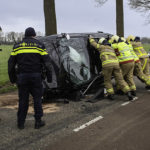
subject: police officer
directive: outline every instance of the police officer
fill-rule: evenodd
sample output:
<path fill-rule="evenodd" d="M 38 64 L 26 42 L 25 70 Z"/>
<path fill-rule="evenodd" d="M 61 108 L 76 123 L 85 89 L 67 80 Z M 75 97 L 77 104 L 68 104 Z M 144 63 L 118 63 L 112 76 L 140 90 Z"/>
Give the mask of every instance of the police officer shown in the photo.
<path fill-rule="evenodd" d="M 115 35 L 111 38 L 112 43 L 112 47 L 113 47 L 118 58 L 119 59 L 120 67 L 122 71 L 123 76 L 125 80 L 128 84 L 128 85 L 130 88 L 131 93 L 135 98 L 136 94 L 136 88 L 133 78 L 134 62 L 134 58 L 130 51 L 130 49 L 128 45 L 123 41 L 122 41 L 120 37 L 116 35 Z"/>
<path fill-rule="evenodd" d="M 114 100 L 114 90 L 111 81 L 112 75 L 114 75 L 115 79 L 123 92 L 128 95 L 129 100 L 132 100 L 133 98 L 130 92 L 130 89 L 127 83 L 124 81 L 119 64 L 118 58 L 117 58 L 113 48 L 111 46 L 105 38 L 101 38 L 98 43 L 90 36 L 89 40 L 91 45 L 95 48 L 100 52 L 100 58 L 102 62 L 102 69 L 104 77 L 104 81 L 105 87 L 107 91 L 108 95 L 108 97 L 110 100 Z"/>
<path fill-rule="evenodd" d="M 17 117 L 17 125 L 19 129 L 24 129 L 24 125 L 28 109 L 29 103 L 29 95 L 30 93 L 33 97 L 34 103 L 34 108 L 35 116 L 34 114 L 35 120 L 35 129 L 37 129 L 45 125 L 45 122 L 41 119 L 43 115 L 43 111 L 41 102 L 42 92 L 42 81 L 41 77 L 42 65 L 44 65 L 48 73 L 46 74 L 48 74 L 47 78 L 48 82 L 51 82 L 51 68 L 50 57 L 49 57 L 44 45 L 36 39 L 35 40 L 36 33 L 34 29 L 35 28 L 30 27 L 25 30 L 25 38 L 20 42 L 15 44 L 11 53 L 11 55 L 8 62 L 8 70 L 9 76 L 11 83 L 17 83 L 18 86 L 19 102 Z M 16 69 L 16 65 L 17 67 L 17 72 Z"/>

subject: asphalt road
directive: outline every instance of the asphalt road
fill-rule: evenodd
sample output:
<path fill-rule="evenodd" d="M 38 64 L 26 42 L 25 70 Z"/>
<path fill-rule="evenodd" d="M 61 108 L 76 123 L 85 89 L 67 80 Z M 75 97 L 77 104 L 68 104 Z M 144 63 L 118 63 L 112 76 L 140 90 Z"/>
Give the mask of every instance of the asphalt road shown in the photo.
<path fill-rule="evenodd" d="M 76 133 L 70 135 L 66 137 L 61 139 L 53 144 L 50 144 L 47 148 L 47 150 L 150 150 L 150 95 L 146 94 L 145 94 L 143 98 L 133 102 L 129 103 L 128 105 L 122 106 L 111 113 L 103 116 L 104 118 L 89 126 L 84 129 L 80 130 Z"/>
<path fill-rule="evenodd" d="M 16 117 L 17 109 L 7 108 L 0 108 L 0 150 L 81 150 L 124 150 L 150 150 L 150 111 L 150 97 L 149 99 L 150 92 L 146 91 L 143 84 L 136 80 L 137 90 L 137 95 L 139 99 L 133 102 L 127 103 L 127 98 L 124 96 L 117 96 L 115 101 L 110 101 L 105 99 L 101 101 L 94 103 L 88 103 L 84 101 L 78 102 L 70 102 L 69 104 L 65 104 L 57 103 L 58 111 L 45 114 L 43 119 L 46 121 L 46 126 L 38 130 L 34 130 L 34 122 L 33 113 L 29 113 L 26 122 L 24 130 L 18 130 L 16 126 Z"/>

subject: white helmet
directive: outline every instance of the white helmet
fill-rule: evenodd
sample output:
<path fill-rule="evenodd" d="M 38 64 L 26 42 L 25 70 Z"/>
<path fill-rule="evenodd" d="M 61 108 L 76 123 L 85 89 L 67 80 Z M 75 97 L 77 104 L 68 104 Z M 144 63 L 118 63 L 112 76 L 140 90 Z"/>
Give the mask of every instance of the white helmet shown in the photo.
<path fill-rule="evenodd" d="M 98 43 L 102 44 L 104 40 L 107 40 L 103 37 L 101 38 L 100 38 Z"/>
<path fill-rule="evenodd" d="M 119 39 L 119 36 L 117 35 L 115 35 L 111 37 L 111 40 L 113 44 L 116 40 L 117 43 Z"/>

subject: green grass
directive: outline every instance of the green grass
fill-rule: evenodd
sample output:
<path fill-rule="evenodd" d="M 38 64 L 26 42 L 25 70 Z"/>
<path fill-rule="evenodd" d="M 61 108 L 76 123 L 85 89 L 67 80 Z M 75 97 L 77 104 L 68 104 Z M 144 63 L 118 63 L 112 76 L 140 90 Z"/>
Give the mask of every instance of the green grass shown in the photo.
<path fill-rule="evenodd" d="M 150 44 L 143 44 L 144 49 L 148 52 L 149 50 L 150 52 Z"/>
<path fill-rule="evenodd" d="M 9 81 L 8 74 L 8 59 L 9 59 L 12 48 L 12 46 L 6 45 L 1 45 L 0 47 L 2 50 L 0 53 L 0 85 L 2 85 Z"/>
<path fill-rule="evenodd" d="M 8 46 L 10 45 L 2 45 L 1 44 L 0 49 L 2 49 L 2 51 L 0 51 L 0 93 L 3 93 L 11 91 L 16 89 L 16 86 L 12 85 L 9 81 L 8 72 L 8 60 L 10 56 L 11 50 L 12 52 L 12 47 L 13 47 L 12 45 Z"/>

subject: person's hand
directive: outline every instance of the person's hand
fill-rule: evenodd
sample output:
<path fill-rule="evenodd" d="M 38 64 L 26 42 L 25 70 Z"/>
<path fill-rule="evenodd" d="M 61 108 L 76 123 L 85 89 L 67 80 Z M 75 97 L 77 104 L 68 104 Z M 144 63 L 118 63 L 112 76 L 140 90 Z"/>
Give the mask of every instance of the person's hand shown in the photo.
<path fill-rule="evenodd" d="M 93 36 L 91 35 L 89 35 L 89 39 L 93 38 Z"/>

